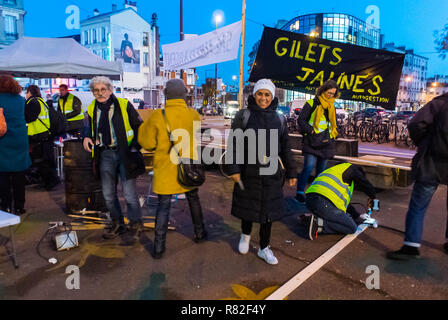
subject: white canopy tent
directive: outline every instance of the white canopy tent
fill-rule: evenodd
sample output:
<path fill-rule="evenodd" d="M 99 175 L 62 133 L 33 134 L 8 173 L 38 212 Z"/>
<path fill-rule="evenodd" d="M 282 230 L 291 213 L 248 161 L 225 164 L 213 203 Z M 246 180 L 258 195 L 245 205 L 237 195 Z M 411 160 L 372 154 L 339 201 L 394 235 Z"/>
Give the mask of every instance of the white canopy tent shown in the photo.
<path fill-rule="evenodd" d="M 106 76 L 113 80 L 121 80 L 122 76 L 122 67 L 120 63 L 116 62 L 107 61 L 94 54 L 71 38 L 45 38 L 23 37 L 4 49 L 0 50 L 0 72 L 8 73 L 16 77 L 33 78 L 63 78 L 90 79 L 98 75 Z"/>

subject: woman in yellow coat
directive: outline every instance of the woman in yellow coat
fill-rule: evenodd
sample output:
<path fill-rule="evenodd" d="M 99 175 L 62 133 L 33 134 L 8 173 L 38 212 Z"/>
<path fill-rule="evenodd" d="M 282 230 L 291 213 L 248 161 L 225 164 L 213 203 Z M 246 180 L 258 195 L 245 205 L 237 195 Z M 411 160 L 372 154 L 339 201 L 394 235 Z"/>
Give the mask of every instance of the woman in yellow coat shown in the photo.
<path fill-rule="evenodd" d="M 194 240 L 198 242 L 205 240 L 207 234 L 203 222 L 202 211 L 197 188 L 189 189 L 179 185 L 177 178 L 177 157 L 175 151 L 171 146 L 168 130 L 163 114 L 163 110 L 159 109 L 154 111 L 148 120 L 143 123 L 139 129 L 138 141 L 143 148 L 149 151 L 154 151 L 154 159 L 153 192 L 157 194 L 159 202 L 156 213 L 154 251 L 154 258 L 161 258 L 165 250 L 171 200 L 173 194 L 185 193 L 188 201 L 194 226 L 195 235 Z M 198 159 L 196 132 L 199 128 L 201 117 L 194 109 L 188 108 L 185 101 L 187 90 L 182 79 L 171 79 L 166 83 L 165 94 L 166 99 L 165 114 L 171 132 L 177 140 L 173 141 L 180 154 L 183 158 Z"/>

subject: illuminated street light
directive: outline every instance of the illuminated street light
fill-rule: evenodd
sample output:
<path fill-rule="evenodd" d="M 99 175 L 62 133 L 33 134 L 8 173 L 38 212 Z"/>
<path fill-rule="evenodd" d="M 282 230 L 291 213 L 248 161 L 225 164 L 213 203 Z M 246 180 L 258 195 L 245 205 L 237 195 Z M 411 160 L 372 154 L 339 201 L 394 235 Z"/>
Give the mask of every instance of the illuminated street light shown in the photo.
<path fill-rule="evenodd" d="M 237 80 L 237 76 L 235 75 L 233 75 L 232 78 L 233 81 L 236 81 Z"/>
<path fill-rule="evenodd" d="M 407 76 L 405 79 L 406 82 L 411 82 L 412 81 L 412 77 L 411 76 Z"/>
<path fill-rule="evenodd" d="M 318 35 L 319 34 L 315 31 L 312 31 L 310 34 L 311 37 L 317 37 Z"/>
<path fill-rule="evenodd" d="M 215 10 L 213 13 L 213 20 L 215 24 L 217 30 L 218 27 L 218 24 L 222 23 L 224 19 L 224 12 L 220 10 Z"/>
<path fill-rule="evenodd" d="M 433 82 L 432 85 L 434 87 L 436 87 L 438 83 L 437 82 Z"/>

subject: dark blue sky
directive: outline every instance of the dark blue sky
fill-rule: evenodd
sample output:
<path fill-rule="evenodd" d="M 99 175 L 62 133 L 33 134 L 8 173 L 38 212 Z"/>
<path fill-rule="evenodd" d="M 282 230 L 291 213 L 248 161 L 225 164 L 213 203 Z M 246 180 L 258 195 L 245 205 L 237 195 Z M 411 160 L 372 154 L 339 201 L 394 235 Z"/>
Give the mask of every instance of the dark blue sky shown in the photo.
<path fill-rule="evenodd" d="M 362 0 L 338 2 L 333 0 L 309 1 L 285 0 L 247 0 L 246 45 L 245 63 L 247 67 L 247 56 L 255 42 L 261 38 L 264 25 L 273 27 L 279 18 L 289 20 L 298 15 L 323 12 L 338 12 L 351 14 L 364 20 L 369 16 L 365 12 L 368 5 L 377 5 L 380 10 L 380 23 L 381 33 L 385 34 L 387 42 L 394 42 L 398 45 L 404 45 L 408 48 L 413 48 L 416 53 L 429 58 L 429 65 L 428 76 L 435 74 L 448 74 L 448 60 L 442 61 L 435 52 L 434 45 L 433 31 L 441 29 L 448 21 L 448 0 Z M 68 16 L 65 12 L 66 7 L 73 4 L 78 6 L 81 10 L 81 19 L 88 18 L 96 7 L 101 13 L 110 12 L 113 2 L 120 8 L 123 6 L 124 0 L 61 0 L 57 1 L 43 0 L 37 1 L 25 0 L 25 9 L 27 13 L 25 20 L 25 35 L 37 37 L 53 37 L 73 34 L 75 30 L 68 31 L 65 26 L 65 21 Z M 241 20 L 242 0 L 227 0 L 223 1 L 201 0 L 183 0 L 184 6 L 184 33 L 201 34 L 212 31 L 215 27 L 212 18 L 213 12 L 218 9 L 222 10 L 225 15 L 224 25 Z M 161 39 L 161 45 L 179 41 L 179 0 L 136 0 L 139 14 L 149 22 L 154 11 L 158 14 Z M 219 64 L 218 76 L 223 78 L 227 84 L 232 83 L 232 75 L 238 75 L 239 71 L 239 59 Z M 214 65 L 198 68 L 201 83 L 207 74 L 209 78 L 214 76 Z M 245 71 L 245 80 L 249 77 Z"/>

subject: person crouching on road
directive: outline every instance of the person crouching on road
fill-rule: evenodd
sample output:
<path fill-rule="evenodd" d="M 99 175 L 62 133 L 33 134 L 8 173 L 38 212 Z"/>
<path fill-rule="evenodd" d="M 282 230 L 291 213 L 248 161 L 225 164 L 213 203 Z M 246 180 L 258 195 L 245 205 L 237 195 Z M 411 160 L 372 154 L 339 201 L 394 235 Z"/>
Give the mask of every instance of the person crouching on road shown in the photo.
<path fill-rule="evenodd" d="M 25 114 L 25 118 L 28 127 L 28 131 L 30 154 L 33 166 L 37 167 L 39 174 L 42 178 L 46 190 L 50 191 L 60 183 L 60 180 L 57 174 L 56 163 L 54 151 L 54 138 L 50 133 L 50 120 L 48 107 L 42 98 L 40 88 L 34 84 L 27 87 L 26 93 Z"/>
<path fill-rule="evenodd" d="M 124 219 L 117 195 L 117 187 L 119 177 L 127 205 L 127 214 L 129 221 L 129 230 L 125 239 L 125 244 L 132 245 L 138 241 L 142 225 L 142 215 L 138 197 L 136 191 L 136 178 L 146 171 L 137 138 L 139 127 L 142 121 L 133 106 L 128 100 L 116 97 L 113 93 L 113 85 L 108 77 L 96 77 L 91 80 L 90 88 L 96 98 L 88 107 L 89 126 L 88 135 L 83 142 L 84 150 L 92 152 L 92 156 L 99 165 L 98 171 L 100 175 L 103 195 L 112 220 L 111 224 L 102 237 L 106 239 L 113 239 L 126 231 Z"/>
<path fill-rule="evenodd" d="M 356 232 L 358 223 L 361 223 L 364 219 L 360 219 L 360 215 L 350 203 L 354 189 L 364 192 L 369 198 L 369 206 L 372 207 L 373 201 L 376 197 L 376 192 L 374 187 L 367 179 L 363 170 L 360 166 L 348 163 L 342 163 L 329 168 L 322 172 L 314 181 L 306 191 L 306 203 L 307 207 L 313 214 L 308 222 L 308 235 L 310 240 L 316 239 L 318 233 L 329 234 L 351 234 Z"/>
<path fill-rule="evenodd" d="M 164 110 L 160 109 L 154 111 L 148 120 L 144 122 L 140 129 L 138 140 L 144 149 L 155 152 L 154 157 L 153 192 L 157 194 L 159 203 L 156 212 L 154 254 L 154 258 L 161 259 L 166 249 L 166 236 L 168 228 L 169 216 L 172 195 L 185 193 L 188 201 L 194 227 L 194 242 L 200 242 L 206 239 L 207 233 L 204 226 L 202 210 L 198 194 L 198 188 L 187 188 L 180 185 L 177 178 L 178 174 L 177 164 L 171 161 L 170 154 L 175 152 L 171 145 L 168 129 L 172 132 L 178 129 L 185 130 L 189 137 L 190 141 L 172 142 L 184 158 L 198 160 L 197 145 L 194 129 L 194 122 L 200 122 L 200 116 L 196 110 L 187 107 L 186 100 L 187 89 L 183 81 L 179 79 L 171 79 L 166 84 L 165 90 L 166 102 Z M 185 143 L 190 144 L 190 154 L 183 148 L 178 148 Z"/>
<path fill-rule="evenodd" d="M 267 133 L 263 151 L 259 150 L 259 141 L 250 145 L 246 139 L 244 143 L 245 159 L 243 164 L 236 163 L 238 146 L 234 137 L 229 137 L 228 144 L 232 144 L 233 156 L 233 161 L 226 162 L 226 170 L 235 182 L 231 214 L 241 220 L 242 232 L 238 248 L 241 254 L 247 254 L 251 235 L 253 222 L 260 223 L 260 247 L 258 251 L 258 256 L 269 264 L 278 264 L 277 260 L 269 246 L 272 222 L 281 219 L 284 213 L 283 185 L 285 176 L 290 186 L 294 186 L 296 182 L 296 168 L 293 160 L 290 140 L 286 126 L 276 112 L 278 105 L 278 100 L 275 96 L 275 85 L 268 79 L 260 79 L 255 86 L 252 94 L 248 99 L 248 109 L 250 114 L 245 125 L 244 114 L 248 112 L 244 109 L 237 112 L 232 122 L 232 130 L 241 129 L 245 132 L 252 129 L 256 135 L 265 129 Z M 270 161 L 277 161 L 280 157 L 286 169 L 286 173 L 283 172 L 280 163 L 277 167 L 277 171 L 272 174 L 261 174 L 261 169 L 270 165 L 263 161 L 263 155 L 260 156 L 259 152 L 265 152 L 264 159 L 269 155 Z M 253 164 L 248 163 L 248 154 L 252 152 L 256 152 L 257 163 Z M 278 130 L 278 141 L 270 141 L 270 130 Z M 278 146 L 277 151 L 272 147 L 276 142 Z M 262 139 L 257 136 L 257 140 Z"/>
<path fill-rule="evenodd" d="M 337 84 L 334 80 L 328 80 L 316 90 L 316 97 L 307 101 L 302 110 L 298 119 L 299 129 L 303 136 L 302 151 L 304 158 L 304 164 L 303 169 L 298 176 L 296 198 L 300 204 L 305 202 L 305 189 L 314 167 L 316 167 L 316 178 L 326 168 L 328 160 L 333 158 L 336 150 L 335 141 L 338 134 L 337 130 L 336 113 L 334 104 L 335 100 L 339 95 L 339 88 Z"/>

